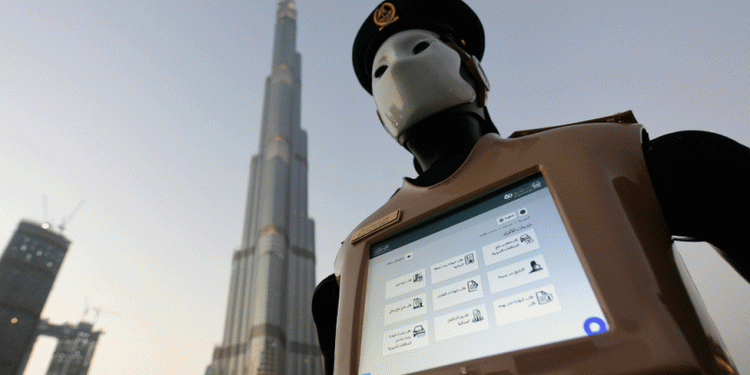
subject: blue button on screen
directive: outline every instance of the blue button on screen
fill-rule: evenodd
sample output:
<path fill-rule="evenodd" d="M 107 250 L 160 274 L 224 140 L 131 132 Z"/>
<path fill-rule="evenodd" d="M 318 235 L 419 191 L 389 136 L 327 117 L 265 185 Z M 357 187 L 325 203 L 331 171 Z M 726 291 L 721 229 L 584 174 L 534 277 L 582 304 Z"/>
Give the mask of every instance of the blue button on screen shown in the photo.
<path fill-rule="evenodd" d="M 591 317 L 586 319 L 583 325 L 583 327 L 587 335 L 593 335 L 603 333 L 607 331 L 606 322 L 605 324 L 604 320 L 598 317 Z"/>

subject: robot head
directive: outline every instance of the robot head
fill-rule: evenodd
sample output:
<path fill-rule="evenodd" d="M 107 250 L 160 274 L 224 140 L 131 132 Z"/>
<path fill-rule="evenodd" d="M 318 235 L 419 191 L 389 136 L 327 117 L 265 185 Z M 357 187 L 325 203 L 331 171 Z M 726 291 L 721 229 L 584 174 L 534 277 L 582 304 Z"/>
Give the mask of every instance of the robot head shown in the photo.
<path fill-rule="evenodd" d="M 472 58 L 453 43 L 449 44 L 443 41 L 437 33 L 420 29 L 408 29 L 392 35 L 382 43 L 375 54 L 372 69 L 372 90 L 381 122 L 390 135 L 403 143 L 400 136 L 413 125 L 430 116 L 459 105 L 473 102 L 478 98 L 475 89 L 460 72 L 463 64 L 472 74 L 470 80 L 480 79 L 478 90 L 484 92 L 489 86 L 486 77 L 482 74 L 476 58 Z"/>
<path fill-rule="evenodd" d="M 362 86 L 374 96 L 381 121 L 388 132 L 403 145 L 406 140 L 404 132 L 426 118 L 452 108 L 475 102 L 480 108 L 484 107 L 485 97 L 488 85 L 479 63 L 484 51 L 484 30 L 476 14 L 461 0 L 389 0 L 377 6 L 362 26 L 354 42 L 353 55 L 354 70 Z M 488 121 L 484 132 L 497 132 L 496 128 Z"/>

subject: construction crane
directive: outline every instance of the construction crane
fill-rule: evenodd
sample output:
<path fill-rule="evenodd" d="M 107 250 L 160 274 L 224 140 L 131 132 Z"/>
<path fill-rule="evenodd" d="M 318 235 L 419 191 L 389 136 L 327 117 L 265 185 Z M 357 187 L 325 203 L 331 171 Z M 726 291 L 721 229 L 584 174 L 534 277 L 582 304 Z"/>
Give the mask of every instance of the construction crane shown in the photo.
<path fill-rule="evenodd" d="M 91 305 L 88 300 L 88 296 L 84 296 L 84 311 L 81 317 L 80 322 L 89 322 L 93 327 L 96 323 L 100 314 L 103 312 L 112 315 L 119 315 L 119 312 Z M 89 315 L 89 311 L 93 312 L 93 320 Z"/>
<path fill-rule="evenodd" d="M 81 200 L 78 204 L 68 216 L 61 218 L 61 222 L 58 226 L 59 231 L 62 232 L 65 230 L 67 224 L 71 221 L 73 217 L 78 211 L 84 202 L 84 200 Z"/>

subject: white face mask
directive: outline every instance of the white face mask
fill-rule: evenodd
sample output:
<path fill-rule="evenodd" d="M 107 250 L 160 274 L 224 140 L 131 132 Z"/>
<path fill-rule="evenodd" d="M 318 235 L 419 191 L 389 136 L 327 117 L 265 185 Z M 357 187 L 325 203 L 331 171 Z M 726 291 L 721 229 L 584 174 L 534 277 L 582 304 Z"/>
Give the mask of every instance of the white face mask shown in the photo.
<path fill-rule="evenodd" d="M 396 140 L 407 128 L 432 115 L 460 104 L 469 103 L 475 100 L 476 94 L 471 85 L 460 76 L 461 59 L 458 53 L 440 40 L 438 34 L 424 30 L 405 30 L 391 36 L 380 46 L 373 60 L 372 77 L 372 90 L 378 112 L 385 128 Z"/>

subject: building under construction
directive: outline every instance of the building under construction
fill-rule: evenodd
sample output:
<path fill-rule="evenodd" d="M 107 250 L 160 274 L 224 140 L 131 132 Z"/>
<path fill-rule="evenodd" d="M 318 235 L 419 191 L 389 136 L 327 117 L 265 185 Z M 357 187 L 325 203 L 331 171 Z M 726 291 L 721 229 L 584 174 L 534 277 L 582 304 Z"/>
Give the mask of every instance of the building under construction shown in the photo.
<path fill-rule="evenodd" d="M 0 349 L 0 375 L 17 375 L 24 365 L 35 340 L 41 312 L 45 304 L 69 246 L 70 242 L 67 238 L 51 229 L 48 223 L 39 224 L 28 221 L 21 221 L 16 231 L 11 238 L 0 260 Z"/>
<path fill-rule="evenodd" d="M 92 323 L 80 321 L 76 326 L 67 323 L 60 325 L 49 324 L 46 320 L 42 320 L 39 325 L 36 334 L 54 337 L 59 339 L 48 368 L 47 375 L 86 375 L 92 360 L 95 348 L 102 331 L 94 331 Z"/>

